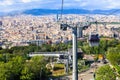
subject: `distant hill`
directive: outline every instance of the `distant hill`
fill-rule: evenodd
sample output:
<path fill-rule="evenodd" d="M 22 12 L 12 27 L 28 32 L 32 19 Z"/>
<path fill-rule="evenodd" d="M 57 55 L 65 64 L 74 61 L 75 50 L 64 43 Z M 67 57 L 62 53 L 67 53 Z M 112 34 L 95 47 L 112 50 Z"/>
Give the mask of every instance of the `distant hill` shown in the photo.
<path fill-rule="evenodd" d="M 11 12 L 0 12 L 0 17 L 5 16 L 13 16 L 23 14 L 23 11 L 13 11 Z"/>
<path fill-rule="evenodd" d="M 117 15 L 118 14 L 120 13 L 120 9 L 116 9 L 106 10 L 92 10 L 78 9 L 64 9 L 63 12 L 63 14 L 105 14 L 105 15 L 109 14 L 113 14 L 115 11 Z M 61 12 L 61 10 L 51 9 L 30 9 L 32 10 L 27 10 L 23 11 L 23 14 L 27 14 L 36 15 L 41 15 L 54 14 L 60 14 Z"/>
<path fill-rule="evenodd" d="M 55 9 L 31 9 L 29 10 L 19 11 L 15 11 L 7 13 L 0 12 L 0 16 L 4 16 L 8 15 L 12 16 L 21 14 L 32 15 L 38 16 L 39 15 L 43 15 L 56 14 L 60 14 L 61 12 L 61 10 Z M 63 14 L 104 14 L 104 15 L 116 13 L 114 14 L 120 14 L 120 9 L 116 9 L 106 10 L 93 10 L 79 9 L 64 9 L 63 12 Z"/>
<path fill-rule="evenodd" d="M 27 10 L 22 13 L 26 14 L 39 15 L 52 14 L 60 14 L 61 12 L 61 10 L 51 9 L 33 9 L 31 10 Z M 63 14 L 85 14 L 89 13 L 89 10 L 77 9 L 65 9 L 64 11 L 63 9 Z"/>

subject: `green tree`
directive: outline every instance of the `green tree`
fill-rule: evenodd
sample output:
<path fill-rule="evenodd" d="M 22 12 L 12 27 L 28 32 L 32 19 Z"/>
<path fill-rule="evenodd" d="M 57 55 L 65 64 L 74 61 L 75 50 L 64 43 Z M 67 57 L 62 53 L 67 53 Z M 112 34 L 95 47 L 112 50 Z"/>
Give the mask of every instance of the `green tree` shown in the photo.
<path fill-rule="evenodd" d="M 25 63 L 23 69 L 22 68 L 20 79 L 23 80 L 39 80 L 46 79 L 50 72 L 51 71 L 47 70 L 46 65 L 48 62 L 47 62 L 45 57 L 41 56 L 35 56 L 37 57 L 32 57 L 30 60 Z"/>
<path fill-rule="evenodd" d="M 6 54 L 0 54 L 0 60 L 1 62 L 5 62 L 5 63 L 11 60 L 11 59 L 15 56 L 9 53 L 4 53 Z"/>
<path fill-rule="evenodd" d="M 0 47 L 0 50 L 2 50 L 2 47 Z"/>
<path fill-rule="evenodd" d="M 120 76 L 120 66 L 119 65 L 115 65 L 114 67 L 116 71 L 116 74 L 119 78 Z"/>
<path fill-rule="evenodd" d="M 4 62 L 0 62 L 0 80 L 6 80 L 10 77 L 8 73 L 8 69 L 6 69 L 6 66 Z"/>
<path fill-rule="evenodd" d="M 112 65 L 120 65 L 120 48 L 114 47 L 116 48 L 109 48 L 108 52 L 107 53 L 107 58 L 110 62 Z"/>
<path fill-rule="evenodd" d="M 18 65 L 17 64 L 13 64 L 13 62 L 12 61 L 5 63 L 4 62 L 0 62 L 0 80 L 20 80 L 19 77 L 20 74 L 19 73 L 20 73 L 20 70 L 21 68 L 20 67 L 22 66 L 20 64 Z M 18 61 L 18 63 L 20 62 Z M 14 66 L 15 65 L 15 66 Z"/>
<path fill-rule="evenodd" d="M 105 65 L 99 68 L 98 69 L 96 72 L 96 80 L 116 80 L 116 75 L 114 70 L 108 65 Z"/>
<path fill-rule="evenodd" d="M 108 43 L 107 43 L 109 47 L 116 47 L 116 44 L 117 46 L 120 42 L 120 41 L 119 41 L 115 39 L 108 40 Z"/>
<path fill-rule="evenodd" d="M 24 65 L 25 61 L 22 57 L 23 56 L 15 56 L 17 57 L 13 57 L 10 61 L 6 63 L 7 69 L 5 70 L 9 70 L 10 76 L 11 77 L 7 80 L 20 80 L 20 78 L 21 72 L 23 68 L 23 63 Z"/>
<path fill-rule="evenodd" d="M 91 54 L 91 50 L 90 46 L 86 45 L 82 47 L 81 47 L 84 53 L 89 54 Z"/>
<path fill-rule="evenodd" d="M 118 45 L 114 48 L 110 48 L 107 53 L 107 59 L 109 60 L 113 67 L 116 71 L 117 74 L 120 78 L 120 45 Z"/>
<path fill-rule="evenodd" d="M 0 62 L 4 62 L 4 59 L 3 54 L 0 54 Z"/>
<path fill-rule="evenodd" d="M 47 78 L 47 77 L 49 74 L 50 73 L 48 69 L 47 71 L 46 64 L 48 63 L 45 59 L 45 57 L 41 56 L 35 56 L 37 57 L 33 57 L 30 61 L 26 66 L 27 66 L 29 71 L 30 71 L 30 74 L 29 75 L 33 74 L 32 75 L 34 76 L 32 80 L 39 80 L 42 79 L 40 80 Z M 31 75 L 31 77 L 32 77 L 32 76 Z"/>
<path fill-rule="evenodd" d="M 106 50 L 107 52 L 108 46 L 108 40 L 101 40 L 99 46 L 98 45 L 99 54 L 105 54 Z"/>
<path fill-rule="evenodd" d="M 29 66 L 24 66 L 23 70 L 22 68 L 20 79 L 23 80 L 33 80 L 34 74 L 34 72 L 33 74 Z"/>

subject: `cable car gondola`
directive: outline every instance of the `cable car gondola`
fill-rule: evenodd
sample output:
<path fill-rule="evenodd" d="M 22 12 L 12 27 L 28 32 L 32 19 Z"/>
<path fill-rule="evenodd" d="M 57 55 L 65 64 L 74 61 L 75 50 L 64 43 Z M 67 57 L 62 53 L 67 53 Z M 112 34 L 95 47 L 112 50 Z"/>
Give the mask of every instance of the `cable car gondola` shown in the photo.
<path fill-rule="evenodd" d="M 100 39 L 98 34 L 94 32 L 93 32 L 89 35 L 88 40 L 89 44 L 91 47 L 96 46 L 100 45 L 99 44 Z"/>

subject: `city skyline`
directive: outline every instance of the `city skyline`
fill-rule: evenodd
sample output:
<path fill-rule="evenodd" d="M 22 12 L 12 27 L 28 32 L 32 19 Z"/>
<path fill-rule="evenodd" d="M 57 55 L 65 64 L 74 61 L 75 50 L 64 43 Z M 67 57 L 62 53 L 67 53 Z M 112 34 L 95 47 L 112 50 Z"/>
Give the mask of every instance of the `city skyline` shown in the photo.
<path fill-rule="evenodd" d="M 37 8 L 42 9 L 60 9 L 61 7 L 61 0 L 52 0 L 48 1 L 40 0 L 0 0 L 0 7 L 1 5 L 0 10 L 1 10 L 0 12 L 6 12 L 15 11 L 20 10 L 18 11 L 29 9 L 33 9 Z M 91 0 L 93 1 L 87 0 L 71 0 L 73 1 L 68 0 L 64 0 L 64 8 L 67 9 L 74 9 L 72 8 L 77 9 L 86 9 L 90 10 L 99 9 L 103 10 L 110 9 L 119 9 L 120 5 L 120 3 L 119 5 L 120 1 L 118 0 L 99 0 L 101 1 L 97 0 Z"/>

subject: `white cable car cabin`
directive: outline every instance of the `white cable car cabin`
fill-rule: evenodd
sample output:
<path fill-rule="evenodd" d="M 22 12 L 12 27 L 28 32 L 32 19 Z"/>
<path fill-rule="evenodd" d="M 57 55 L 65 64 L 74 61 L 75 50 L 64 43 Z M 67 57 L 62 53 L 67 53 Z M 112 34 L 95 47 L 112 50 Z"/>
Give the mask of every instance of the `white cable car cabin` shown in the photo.
<path fill-rule="evenodd" d="M 100 39 L 98 34 L 94 32 L 90 33 L 90 34 L 88 38 L 88 40 L 89 46 L 93 47 L 94 46 L 98 46 L 99 44 Z"/>

